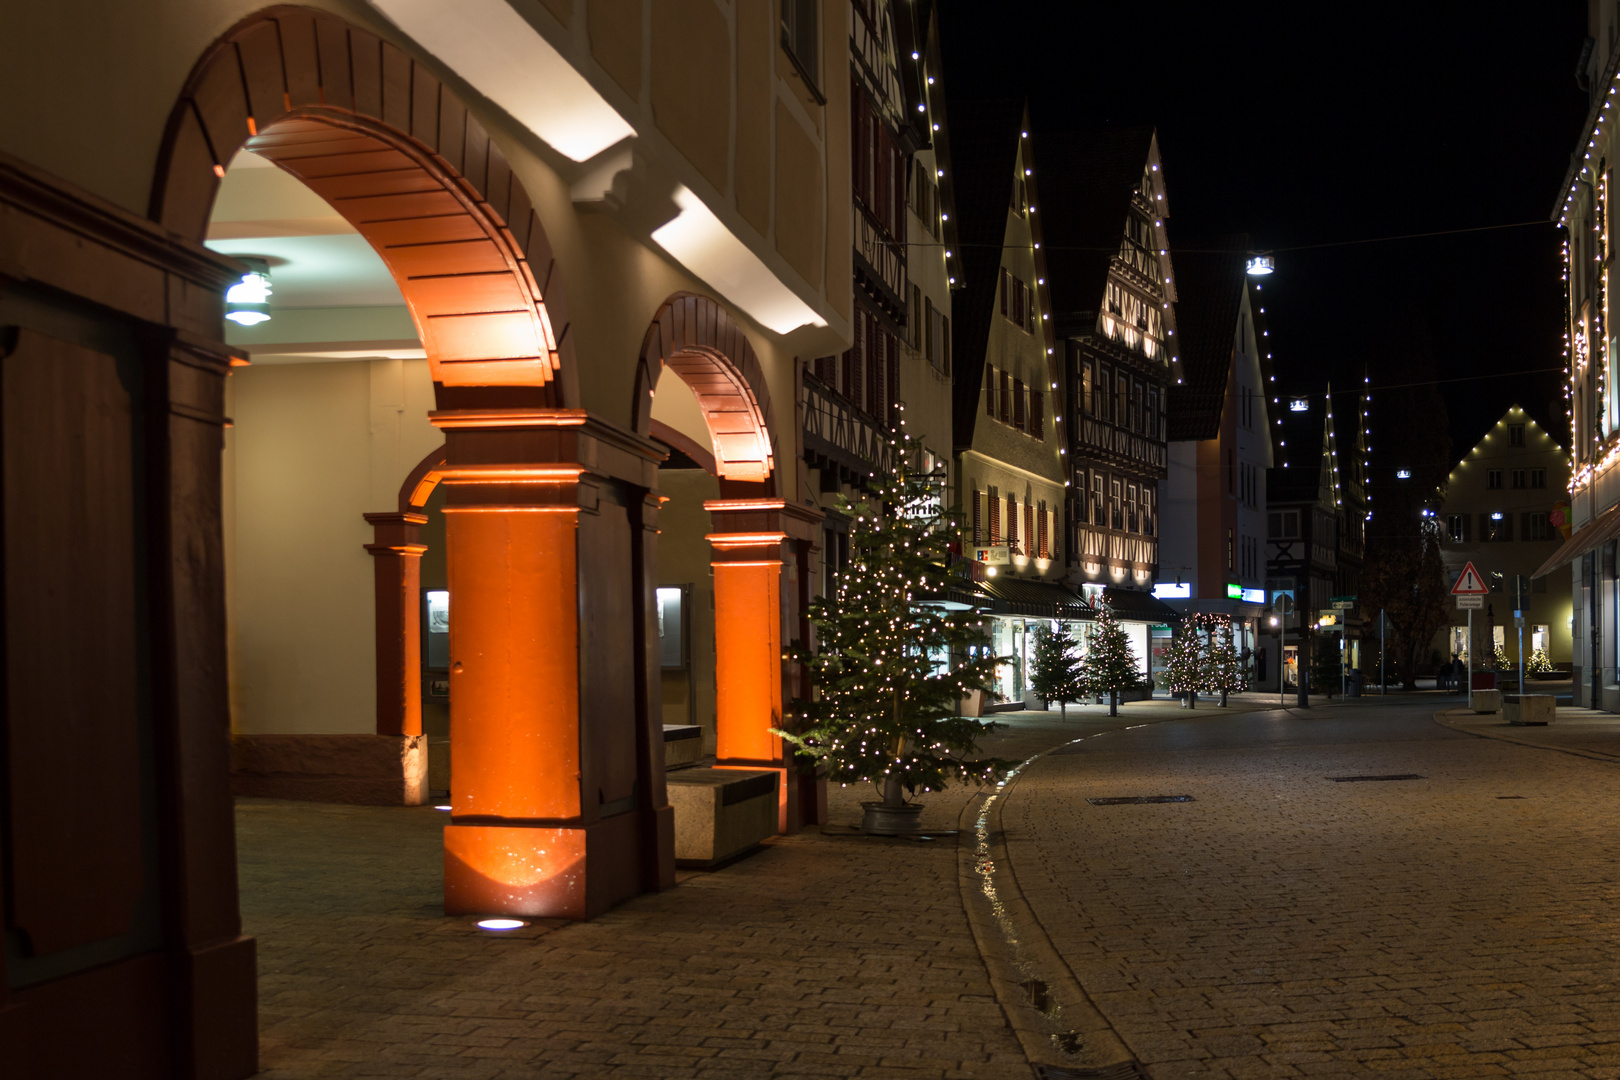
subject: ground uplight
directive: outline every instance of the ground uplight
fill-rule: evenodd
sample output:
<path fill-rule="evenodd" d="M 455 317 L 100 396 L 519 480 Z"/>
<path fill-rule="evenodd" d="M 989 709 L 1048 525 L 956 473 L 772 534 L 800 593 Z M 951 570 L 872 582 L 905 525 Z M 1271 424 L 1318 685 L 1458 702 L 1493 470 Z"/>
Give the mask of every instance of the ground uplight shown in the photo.
<path fill-rule="evenodd" d="M 494 931 L 503 931 L 521 928 L 527 925 L 523 920 L 504 918 L 492 918 L 479 921 L 476 925 L 482 929 Z"/>

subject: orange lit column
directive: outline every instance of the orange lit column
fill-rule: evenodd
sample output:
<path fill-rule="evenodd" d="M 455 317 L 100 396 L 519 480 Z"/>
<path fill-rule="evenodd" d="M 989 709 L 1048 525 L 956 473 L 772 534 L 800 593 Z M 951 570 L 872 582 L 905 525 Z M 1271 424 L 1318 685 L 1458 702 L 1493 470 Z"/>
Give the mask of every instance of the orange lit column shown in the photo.
<path fill-rule="evenodd" d="M 443 467 L 450 599 L 451 823 L 445 830 L 445 906 L 448 914 L 504 914 L 588 918 L 632 895 L 673 882 L 672 812 L 663 796 L 662 774 L 650 775 L 651 701 L 644 615 L 636 616 L 648 561 L 641 553 L 648 490 L 656 479 L 655 447 L 591 420 L 580 410 L 441 411 L 432 418 L 447 433 L 447 462 Z"/>
<path fill-rule="evenodd" d="M 713 549 L 716 674 L 716 766 L 776 770 L 781 774 L 778 828 L 785 833 L 794 832 L 813 817 L 816 801 L 800 788 L 825 782 L 800 773 L 781 738 L 769 730 L 781 727 L 792 697 L 785 643 L 798 626 L 799 562 L 796 549 L 813 537 L 818 516 L 788 506 L 783 499 L 713 499 L 703 504 L 711 513 L 716 531 L 707 537 Z"/>

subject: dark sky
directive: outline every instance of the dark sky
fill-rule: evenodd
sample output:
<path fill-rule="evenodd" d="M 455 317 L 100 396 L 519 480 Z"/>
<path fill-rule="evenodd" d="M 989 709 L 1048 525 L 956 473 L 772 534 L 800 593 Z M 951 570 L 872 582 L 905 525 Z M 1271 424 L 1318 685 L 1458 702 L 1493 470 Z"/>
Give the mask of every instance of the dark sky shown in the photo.
<path fill-rule="evenodd" d="M 975 27 L 983 64 L 947 67 L 946 76 L 1029 93 L 1038 128 L 1106 122 L 1155 125 L 1165 163 L 1172 248 L 1246 231 L 1259 249 L 1276 249 L 1278 269 L 1265 286 L 1272 349 L 1281 381 L 1344 384 L 1371 369 L 1374 385 L 1394 389 L 1428 350 L 1445 385 L 1455 452 L 1463 453 L 1508 406 L 1518 402 L 1568 444 L 1559 374 L 1514 374 L 1563 364 L 1559 232 L 1552 224 L 1458 236 L 1292 251 L 1285 248 L 1547 219 L 1587 109 L 1572 73 L 1586 32 L 1586 5 L 1578 0 L 1474 4 L 1433 2 L 1328 6 L 1285 4 L 1014 3 L 967 0 L 971 7 L 997 13 L 992 25 Z M 946 0 L 942 30 L 950 35 L 959 0 Z"/>

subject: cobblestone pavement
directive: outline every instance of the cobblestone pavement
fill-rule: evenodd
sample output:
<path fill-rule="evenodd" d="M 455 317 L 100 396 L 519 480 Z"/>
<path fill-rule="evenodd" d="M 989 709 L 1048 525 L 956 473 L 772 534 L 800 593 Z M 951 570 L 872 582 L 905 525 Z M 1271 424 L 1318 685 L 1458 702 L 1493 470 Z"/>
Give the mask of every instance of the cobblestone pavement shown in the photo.
<path fill-rule="evenodd" d="M 1452 701 L 1421 695 L 1371 702 L 1177 722 L 1105 735 L 1036 761 L 1004 801 L 1002 820 L 1018 885 L 1051 940 L 1100 1010 L 1155 1078 L 1340 1076 L 1421 1077 L 1620 1077 L 1620 895 L 1619 771 L 1614 763 L 1469 735 L 1435 724 L 1432 713 Z M 1088 798 L 1190 794 L 1192 803 L 1094 806 Z M 1335 782 L 1332 777 L 1419 774 L 1419 779 Z"/>
<path fill-rule="evenodd" d="M 441 914 L 443 815 L 429 808 L 365 808 L 249 799 L 237 803 L 244 920 L 259 947 L 263 1077 L 757 1077 L 1028 1078 L 1032 1072 L 998 1004 L 967 925 L 958 886 L 955 840 L 882 840 L 849 836 L 866 791 L 835 789 L 830 800 L 835 828 L 804 831 L 718 872 L 685 874 L 669 893 L 639 898 L 588 924 L 545 922 L 497 936 Z M 1070 710 L 1067 723 L 1052 714 L 1003 714 L 1011 727 L 987 741 L 987 752 L 1017 759 L 1088 733 L 1184 715 L 1171 703 L 1125 705 L 1116 720 L 1096 706 Z M 929 796 L 924 823 L 949 831 L 974 788 Z"/>
<path fill-rule="evenodd" d="M 1442 723 L 1457 730 L 1477 735 L 1568 752 L 1605 760 L 1620 760 L 1620 715 L 1571 706 L 1558 706 L 1555 721 L 1547 726 L 1514 726 L 1505 721 L 1500 714 L 1474 714 L 1462 708 L 1454 698 L 1448 711 L 1441 715 Z"/>

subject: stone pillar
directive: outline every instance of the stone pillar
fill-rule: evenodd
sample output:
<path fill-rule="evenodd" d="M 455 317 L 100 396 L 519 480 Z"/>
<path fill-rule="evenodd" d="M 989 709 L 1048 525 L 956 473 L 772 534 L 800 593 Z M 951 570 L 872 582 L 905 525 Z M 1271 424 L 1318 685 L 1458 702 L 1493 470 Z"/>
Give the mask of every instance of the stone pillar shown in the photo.
<path fill-rule="evenodd" d="M 447 433 L 447 463 L 443 466 L 451 621 L 451 824 L 445 828 L 445 912 L 589 918 L 630 896 L 673 884 L 673 814 L 665 797 L 662 768 L 650 766 L 655 722 L 644 605 L 652 602 L 644 555 L 646 499 L 657 478 L 655 445 L 597 423 L 580 410 L 513 409 L 438 411 L 432 418 Z"/>
<path fill-rule="evenodd" d="M 779 498 L 709 500 L 704 505 L 711 513 L 715 530 L 707 537 L 713 548 L 716 669 L 716 767 L 774 769 L 781 774 L 778 828 L 792 834 L 815 817 L 815 807 L 825 801 L 800 788 L 826 782 L 802 773 L 782 739 L 769 731 L 781 727 L 795 690 L 784 643 L 799 638 L 800 549 L 814 538 L 818 514 L 792 507 Z"/>
<path fill-rule="evenodd" d="M 419 542 L 421 526 L 428 522 L 425 514 L 411 512 L 365 513 L 365 520 L 375 528 L 375 542 L 364 546 L 374 559 L 376 642 L 376 734 L 415 737 L 421 735 L 420 556 L 428 549 Z"/>

